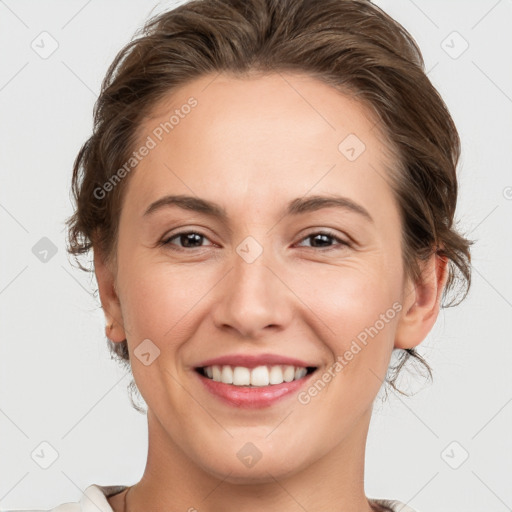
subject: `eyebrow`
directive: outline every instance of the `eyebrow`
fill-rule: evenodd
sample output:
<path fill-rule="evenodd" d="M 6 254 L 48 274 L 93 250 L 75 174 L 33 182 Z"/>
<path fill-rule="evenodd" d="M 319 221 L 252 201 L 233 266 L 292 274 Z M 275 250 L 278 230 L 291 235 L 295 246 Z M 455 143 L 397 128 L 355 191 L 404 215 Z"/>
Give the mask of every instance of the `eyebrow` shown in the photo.
<path fill-rule="evenodd" d="M 298 215 L 326 208 L 338 208 L 355 213 L 374 224 L 374 220 L 368 211 L 362 206 L 347 197 L 336 195 L 316 195 L 294 199 L 289 202 L 284 212 L 284 215 Z M 166 207 L 173 206 L 203 214 L 220 220 L 226 222 L 228 219 L 228 215 L 225 209 L 221 206 L 208 200 L 192 196 L 182 195 L 167 195 L 153 202 L 146 210 L 143 216 L 147 216 Z"/>

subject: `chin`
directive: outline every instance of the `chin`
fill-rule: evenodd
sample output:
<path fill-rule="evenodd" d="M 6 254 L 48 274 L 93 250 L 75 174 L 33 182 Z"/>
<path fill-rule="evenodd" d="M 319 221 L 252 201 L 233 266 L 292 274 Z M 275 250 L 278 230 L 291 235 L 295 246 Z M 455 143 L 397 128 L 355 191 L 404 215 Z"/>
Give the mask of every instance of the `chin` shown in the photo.
<path fill-rule="evenodd" d="M 275 483 L 275 479 L 283 479 L 296 473 L 310 465 L 311 461 L 306 460 L 306 454 L 294 447 L 288 447 L 277 451 L 274 446 L 270 447 L 268 442 L 265 448 L 264 441 L 252 444 L 249 440 L 241 443 L 234 442 L 231 446 L 225 446 L 221 453 L 211 452 L 211 458 L 205 460 L 204 453 L 198 454 L 198 461 L 205 471 L 226 482 L 240 485 L 249 484 L 256 484 Z"/>
<path fill-rule="evenodd" d="M 299 471 L 300 467 L 290 467 L 290 463 L 282 464 L 260 461 L 256 465 L 251 468 L 241 467 L 241 464 L 226 463 L 222 468 L 208 468 L 210 473 L 224 482 L 239 485 L 253 485 L 273 483 L 277 480 L 281 480 L 290 476 Z"/>

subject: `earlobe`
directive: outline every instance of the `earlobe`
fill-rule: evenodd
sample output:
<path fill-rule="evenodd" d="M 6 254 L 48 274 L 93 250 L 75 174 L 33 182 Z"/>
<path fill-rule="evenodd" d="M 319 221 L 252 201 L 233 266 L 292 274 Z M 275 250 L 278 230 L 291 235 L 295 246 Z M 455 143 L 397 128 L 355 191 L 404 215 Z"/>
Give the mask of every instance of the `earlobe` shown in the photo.
<path fill-rule="evenodd" d="M 114 342 L 123 342 L 126 338 L 119 298 L 118 297 L 115 282 L 114 273 L 99 252 L 94 250 L 94 269 L 96 278 L 98 285 L 98 289 L 103 310 L 104 310 L 106 322 L 106 334 L 109 339 Z"/>
<path fill-rule="evenodd" d="M 402 315 L 398 323 L 395 335 L 395 342 L 394 347 L 403 349 L 412 348 L 420 344 L 426 337 L 436 322 L 439 313 L 443 292 L 448 276 L 448 259 L 435 252 L 422 266 L 422 277 L 416 284 L 409 283 L 409 292 L 404 295 L 404 306 Z"/>

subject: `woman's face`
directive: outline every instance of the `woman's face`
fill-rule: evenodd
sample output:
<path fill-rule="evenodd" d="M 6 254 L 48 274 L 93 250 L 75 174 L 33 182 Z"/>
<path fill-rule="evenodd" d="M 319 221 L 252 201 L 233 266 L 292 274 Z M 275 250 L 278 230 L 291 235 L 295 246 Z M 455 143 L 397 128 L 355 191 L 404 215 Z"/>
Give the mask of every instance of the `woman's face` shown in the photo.
<path fill-rule="evenodd" d="M 134 378 L 148 406 L 152 449 L 169 450 L 171 446 L 206 472 L 241 482 L 294 473 L 363 436 L 375 397 L 386 374 L 400 319 L 410 304 L 401 258 L 401 227 L 398 208 L 385 177 L 386 145 L 375 122 L 361 105 L 315 79 L 297 74 L 273 74 L 263 78 L 237 79 L 223 75 L 203 77 L 173 93 L 141 127 L 137 168 L 131 171 L 124 198 L 118 233 L 116 289 L 119 300 L 119 315 L 129 347 Z M 230 365 L 236 375 L 236 384 L 218 383 L 197 371 L 218 358 L 227 358 L 219 361 L 221 378 L 230 381 Z M 315 371 L 296 381 L 262 386 L 270 377 L 274 383 L 296 374 L 285 366 L 316 367 Z M 190 196 L 188 203 L 174 203 L 169 196 Z M 234 385 L 252 377 L 256 386 Z"/>

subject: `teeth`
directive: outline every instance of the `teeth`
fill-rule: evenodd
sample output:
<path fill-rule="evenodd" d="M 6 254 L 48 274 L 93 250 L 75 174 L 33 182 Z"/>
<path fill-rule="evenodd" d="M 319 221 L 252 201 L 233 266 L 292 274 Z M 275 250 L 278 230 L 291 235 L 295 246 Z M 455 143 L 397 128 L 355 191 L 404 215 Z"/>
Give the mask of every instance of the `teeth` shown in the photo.
<path fill-rule="evenodd" d="M 233 383 L 236 385 L 251 385 L 251 373 L 249 369 L 244 367 L 235 367 L 233 370 L 233 378 L 231 382 L 226 382 L 223 378 L 221 382 L 228 383 Z M 225 369 L 227 367 L 223 367 L 223 374 Z M 228 366 L 227 368 L 232 368 Z"/>
<path fill-rule="evenodd" d="M 270 368 L 269 377 L 269 383 L 272 384 L 279 384 L 286 380 L 283 376 L 283 371 L 281 367 L 282 366 L 273 366 Z M 288 367 L 291 368 L 295 368 L 292 366 Z"/>
<path fill-rule="evenodd" d="M 211 378 L 216 381 L 219 382 L 221 381 L 221 367 L 216 365 L 212 367 L 206 367 L 206 369 L 211 368 L 212 373 L 212 377 Z M 206 371 L 206 372 L 209 377 L 208 372 L 208 371 Z"/>
<path fill-rule="evenodd" d="M 293 366 L 287 366 L 284 368 L 283 377 L 285 382 L 290 382 L 294 380 L 295 376 L 295 367 Z"/>
<path fill-rule="evenodd" d="M 270 377 L 268 368 L 265 366 L 260 366 L 252 369 L 250 373 L 251 374 L 250 383 L 253 386 L 268 386 Z M 239 386 L 239 381 L 235 383 Z M 244 368 L 247 372 L 249 370 Z"/>
<path fill-rule="evenodd" d="M 294 380 L 298 380 L 306 376 L 308 370 L 303 367 L 296 367 L 288 365 L 259 366 L 251 369 L 239 366 L 233 367 L 229 365 L 213 365 L 203 369 L 207 377 L 215 381 L 238 386 L 249 386 L 256 387 L 280 384 L 284 382 L 290 382 Z"/>
<path fill-rule="evenodd" d="M 227 365 L 226 365 L 222 367 L 221 376 L 221 381 L 224 383 L 228 384 L 232 384 L 233 382 L 233 370 L 231 366 Z"/>
<path fill-rule="evenodd" d="M 297 380 L 305 376 L 307 372 L 306 368 L 296 368 L 295 371 L 295 380 Z"/>

